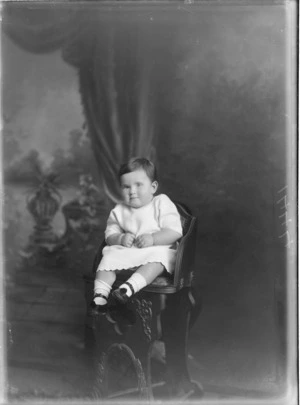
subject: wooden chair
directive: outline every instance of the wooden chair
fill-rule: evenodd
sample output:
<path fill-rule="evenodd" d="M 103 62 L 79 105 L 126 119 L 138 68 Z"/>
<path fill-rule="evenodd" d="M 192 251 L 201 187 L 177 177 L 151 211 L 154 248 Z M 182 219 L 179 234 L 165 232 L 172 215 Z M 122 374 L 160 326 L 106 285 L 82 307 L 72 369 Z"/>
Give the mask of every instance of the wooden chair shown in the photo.
<path fill-rule="evenodd" d="M 183 235 L 178 245 L 174 274 L 171 276 L 166 272 L 145 288 L 133 296 L 124 309 L 113 306 L 115 313 L 120 311 L 120 322 L 111 323 L 110 314 L 96 316 L 88 309 L 93 297 L 93 286 L 95 273 L 102 256 L 103 242 L 96 255 L 91 274 L 85 276 L 86 288 L 87 315 L 86 320 L 86 346 L 94 348 L 93 355 L 95 362 L 95 386 L 100 397 L 106 398 L 136 396 L 142 399 L 151 399 L 156 396 L 157 392 L 170 398 L 189 398 L 202 396 L 202 389 L 200 385 L 190 379 L 187 366 L 187 342 L 191 316 L 195 319 L 199 313 L 201 303 L 195 301 L 192 288 L 194 269 L 194 262 L 196 243 L 196 219 L 185 205 L 176 202 L 177 209 L 180 214 L 183 228 Z M 153 375 L 151 356 L 154 346 L 154 342 L 163 341 L 165 349 L 164 364 L 161 381 L 153 382 L 158 377 Z M 117 287 L 133 273 L 129 270 L 125 270 L 119 273 L 113 288 Z M 131 315 L 131 323 L 122 322 L 123 312 L 124 316 Z"/>

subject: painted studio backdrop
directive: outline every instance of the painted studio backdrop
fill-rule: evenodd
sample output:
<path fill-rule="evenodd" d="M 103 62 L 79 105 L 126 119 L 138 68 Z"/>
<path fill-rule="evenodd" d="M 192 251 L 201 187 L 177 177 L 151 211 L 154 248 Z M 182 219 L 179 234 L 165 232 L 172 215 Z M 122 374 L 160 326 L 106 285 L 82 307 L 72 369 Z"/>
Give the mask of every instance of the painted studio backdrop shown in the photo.
<path fill-rule="evenodd" d="M 115 178 L 119 167 L 130 156 L 146 155 L 157 163 L 160 191 L 188 205 L 198 219 L 197 252 L 195 263 L 195 286 L 202 296 L 203 306 L 200 316 L 190 332 L 188 348 L 190 372 L 212 398 L 268 398 L 284 394 L 295 376 L 295 364 L 291 363 L 288 371 L 289 351 L 296 348 L 287 331 L 295 319 L 290 317 L 295 291 L 290 289 L 294 279 L 295 223 L 293 184 L 293 135 L 291 131 L 292 110 L 291 105 L 293 78 L 289 61 L 292 42 L 289 9 L 285 2 L 266 5 L 209 4 L 129 5 L 100 5 L 96 3 L 39 5 L 10 3 L 4 6 L 2 46 L 4 222 L 4 245 L 7 310 L 7 393 L 12 398 L 90 398 L 87 364 L 83 344 L 85 305 L 82 277 L 91 267 L 97 247 L 102 240 L 107 214 L 120 195 Z"/>

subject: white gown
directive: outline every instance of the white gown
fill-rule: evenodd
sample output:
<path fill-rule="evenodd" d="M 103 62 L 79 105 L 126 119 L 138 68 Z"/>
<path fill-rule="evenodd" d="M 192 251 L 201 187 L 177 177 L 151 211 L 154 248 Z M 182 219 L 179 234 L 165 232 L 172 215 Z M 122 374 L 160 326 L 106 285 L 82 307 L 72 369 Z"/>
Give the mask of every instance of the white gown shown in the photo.
<path fill-rule="evenodd" d="M 180 216 L 174 203 L 164 193 L 154 197 L 150 203 L 140 208 L 132 208 L 122 204 L 117 204 L 115 208 L 110 212 L 105 233 L 105 239 L 116 233 L 130 232 L 137 236 L 147 233 L 153 233 L 159 231 L 163 228 L 171 229 L 182 235 L 182 228 Z M 97 271 L 110 271 L 119 270 L 137 267 L 150 262 L 160 262 L 169 273 L 173 273 L 176 256 L 176 250 L 173 245 L 161 245 L 142 248 L 138 248 L 134 245 L 130 248 L 119 245 L 107 246 L 103 249 L 103 257 L 98 267 Z"/>

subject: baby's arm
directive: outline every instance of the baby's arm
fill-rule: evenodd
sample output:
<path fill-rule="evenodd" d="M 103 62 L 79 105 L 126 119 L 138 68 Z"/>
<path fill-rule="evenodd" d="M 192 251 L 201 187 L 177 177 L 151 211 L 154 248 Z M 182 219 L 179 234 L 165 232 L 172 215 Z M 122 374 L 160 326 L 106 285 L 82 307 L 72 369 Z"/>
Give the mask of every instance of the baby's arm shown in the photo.
<path fill-rule="evenodd" d="M 106 243 L 111 246 L 112 245 L 121 245 L 121 242 L 123 235 L 122 233 L 116 233 L 106 238 Z"/>
<path fill-rule="evenodd" d="M 152 234 L 153 240 L 153 245 L 170 245 L 174 243 L 179 239 L 181 238 L 182 234 L 171 229 L 165 228 L 164 228 L 159 231 Z"/>
<path fill-rule="evenodd" d="M 147 247 L 157 245 L 170 245 L 177 241 L 177 240 L 181 238 L 182 235 L 180 233 L 168 228 L 164 228 L 159 231 L 152 234 L 144 234 L 137 237 L 135 241 L 136 246 L 139 248 Z"/>
<path fill-rule="evenodd" d="M 137 247 L 141 248 L 156 245 L 171 245 L 175 242 L 182 237 L 182 227 L 181 223 L 180 216 L 174 203 L 165 195 L 161 195 L 157 201 L 159 202 L 159 224 L 160 230 L 154 233 L 150 234 L 145 234 L 141 235 L 136 239 L 135 243 Z"/>
<path fill-rule="evenodd" d="M 106 240 L 107 244 L 111 246 L 112 245 L 122 245 L 126 247 L 131 247 L 134 241 L 134 235 L 130 233 L 116 233 L 114 234 L 109 236 Z"/>
<path fill-rule="evenodd" d="M 125 232 L 121 224 L 120 219 L 122 220 L 122 210 L 120 213 L 120 207 L 118 204 L 110 213 L 107 223 L 107 226 L 105 232 L 105 239 L 107 244 L 111 246 L 114 245 L 122 245 L 126 247 L 131 247 L 133 243 L 134 239 L 134 235 L 130 233 Z"/>

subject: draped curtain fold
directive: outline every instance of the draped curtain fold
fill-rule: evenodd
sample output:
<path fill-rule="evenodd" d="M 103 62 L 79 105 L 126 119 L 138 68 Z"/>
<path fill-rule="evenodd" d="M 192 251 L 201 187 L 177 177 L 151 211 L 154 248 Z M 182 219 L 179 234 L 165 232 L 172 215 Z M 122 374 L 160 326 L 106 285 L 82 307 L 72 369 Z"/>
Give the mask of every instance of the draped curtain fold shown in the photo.
<path fill-rule="evenodd" d="M 20 46 L 28 51 L 37 53 L 48 52 L 61 48 L 64 60 L 78 69 L 79 77 L 79 87 L 85 116 L 94 154 L 99 167 L 105 190 L 109 198 L 115 202 L 119 201 L 120 193 L 117 176 L 119 166 L 132 156 L 144 156 L 155 160 L 155 116 L 154 109 L 155 99 L 156 71 L 159 59 L 151 26 L 146 19 L 135 18 L 130 15 L 108 13 L 104 19 L 98 9 L 78 9 L 44 6 L 35 7 L 26 5 L 27 7 L 5 6 L 3 16 L 3 28 L 5 33 Z"/>
<path fill-rule="evenodd" d="M 118 201 L 120 194 L 117 174 L 120 165 L 133 156 L 143 156 L 155 159 L 154 152 L 155 148 L 154 129 L 155 117 L 153 113 L 154 98 L 153 87 L 153 76 L 154 72 L 151 48 L 145 42 L 145 30 L 136 22 L 119 19 L 112 21 L 105 21 L 99 26 L 90 27 L 88 41 L 90 48 L 88 55 L 81 59 L 79 70 L 80 91 L 82 95 L 82 101 L 96 158 L 104 180 L 104 186 L 108 196 L 114 201 Z"/>

